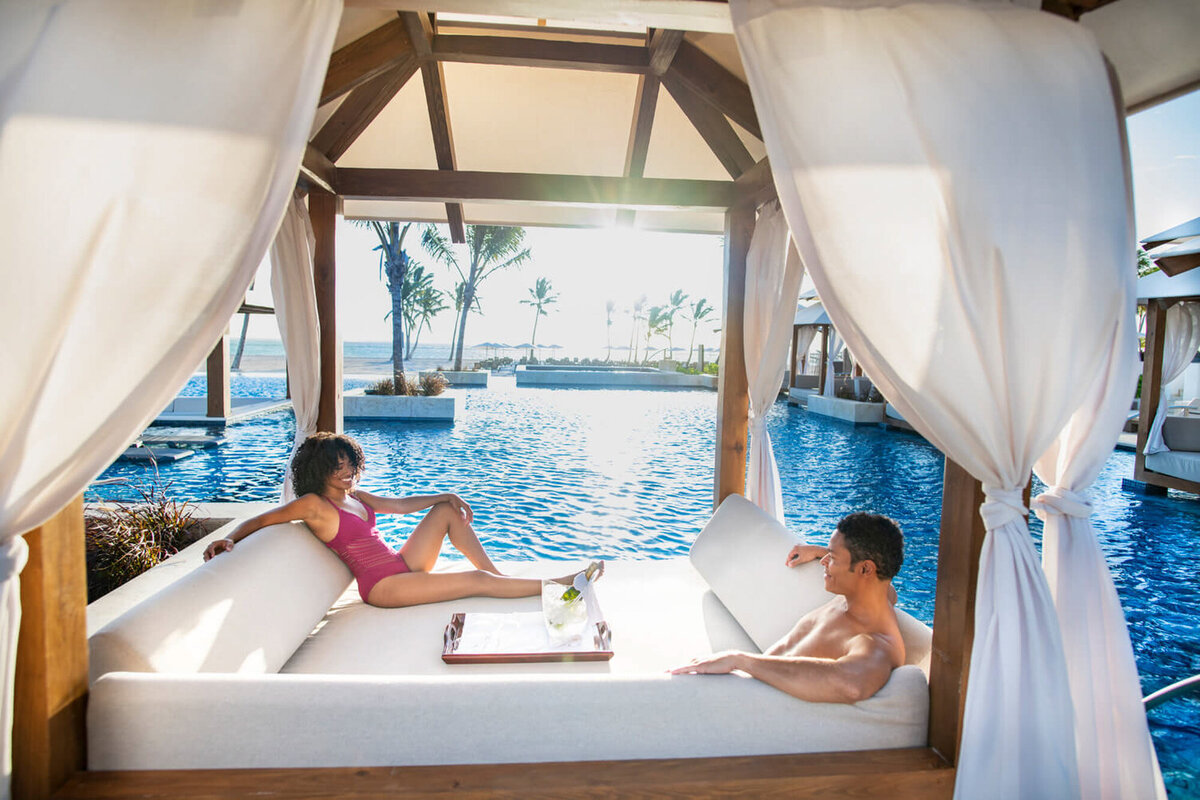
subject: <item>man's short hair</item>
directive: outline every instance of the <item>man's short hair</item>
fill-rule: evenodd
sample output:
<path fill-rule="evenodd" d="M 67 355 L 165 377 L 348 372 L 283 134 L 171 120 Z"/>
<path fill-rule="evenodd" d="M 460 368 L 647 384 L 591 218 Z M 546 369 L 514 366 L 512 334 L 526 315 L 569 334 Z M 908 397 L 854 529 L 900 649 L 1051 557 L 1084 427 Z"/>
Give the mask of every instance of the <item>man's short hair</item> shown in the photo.
<path fill-rule="evenodd" d="M 903 564 L 903 536 L 898 524 L 887 516 L 856 511 L 844 517 L 837 525 L 837 532 L 841 533 L 846 547 L 854 564 L 868 559 L 875 564 L 877 575 L 882 579 L 889 579 L 897 574 Z"/>

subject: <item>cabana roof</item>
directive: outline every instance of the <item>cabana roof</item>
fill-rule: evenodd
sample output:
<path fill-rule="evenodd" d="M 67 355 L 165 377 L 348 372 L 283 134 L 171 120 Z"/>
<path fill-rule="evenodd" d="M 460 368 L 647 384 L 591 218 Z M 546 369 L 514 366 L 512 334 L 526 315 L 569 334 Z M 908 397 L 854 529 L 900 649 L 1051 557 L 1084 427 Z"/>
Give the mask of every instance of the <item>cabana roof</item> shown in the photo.
<path fill-rule="evenodd" d="M 728 195 L 721 189 L 763 159 L 766 153 L 724 2 L 649 3 L 633 0 L 595 6 L 570 2 L 349 0 L 343 14 L 305 165 L 311 177 L 336 185 L 345 217 L 448 222 L 456 240 L 464 223 L 591 227 L 626 226 L 652 230 L 722 234 Z M 1044 10 L 1077 20 L 1093 31 L 1121 77 L 1128 109 L 1142 108 L 1200 85 L 1200 55 L 1183 20 L 1200 15 L 1192 0 L 1078 1 L 1044 0 Z M 663 186 L 650 203 L 644 193 L 623 191 L 622 177 L 704 182 Z M 604 180 L 580 183 L 574 202 L 563 202 L 555 189 L 572 179 L 548 176 L 588 176 Z M 522 180 L 524 200 L 513 200 L 508 184 Z"/>
<path fill-rule="evenodd" d="M 1137 282 L 1137 298 L 1139 303 L 1144 303 L 1152 299 L 1171 299 L 1200 297 L 1200 270 L 1193 270 L 1173 277 L 1165 272 L 1156 272 L 1139 278 Z"/>
<path fill-rule="evenodd" d="M 832 324 L 822 304 L 818 302 L 814 304 L 806 306 L 802 306 L 797 309 L 793 324 L 796 326 L 827 326 Z"/>

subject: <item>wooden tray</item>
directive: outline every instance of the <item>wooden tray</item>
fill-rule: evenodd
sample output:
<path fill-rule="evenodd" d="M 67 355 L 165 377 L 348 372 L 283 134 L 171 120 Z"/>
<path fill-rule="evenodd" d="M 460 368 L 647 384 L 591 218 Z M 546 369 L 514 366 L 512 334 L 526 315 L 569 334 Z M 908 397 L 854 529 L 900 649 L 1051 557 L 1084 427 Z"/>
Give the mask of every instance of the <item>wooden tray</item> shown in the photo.
<path fill-rule="evenodd" d="M 445 630 L 442 660 L 449 664 L 462 664 L 607 661 L 613 657 L 611 646 L 611 633 L 606 621 L 602 620 L 592 626 L 590 642 L 585 631 L 583 646 L 566 649 L 555 649 L 550 646 L 540 612 L 502 614 L 476 614 L 454 613 Z M 464 643 L 463 638 L 469 615 L 476 624 L 489 625 L 502 618 L 505 625 L 511 625 L 519 635 L 511 638 L 517 639 L 520 646 L 506 650 L 502 634 L 494 647 L 471 648 L 470 642 Z"/>

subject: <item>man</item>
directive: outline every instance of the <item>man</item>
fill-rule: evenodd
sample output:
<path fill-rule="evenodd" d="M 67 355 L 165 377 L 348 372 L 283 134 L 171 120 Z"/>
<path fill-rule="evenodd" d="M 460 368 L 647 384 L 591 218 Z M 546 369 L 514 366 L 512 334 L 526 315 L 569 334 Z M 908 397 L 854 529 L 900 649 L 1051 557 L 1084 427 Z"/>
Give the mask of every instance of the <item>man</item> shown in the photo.
<path fill-rule="evenodd" d="M 740 671 L 806 701 L 854 703 L 872 696 L 886 684 L 893 669 L 905 663 L 905 650 L 893 608 L 895 594 L 891 581 L 903 562 L 903 537 L 897 524 L 886 516 L 855 512 L 840 520 L 827 548 L 799 544 L 790 551 L 785 562 L 792 567 L 821 557 L 825 589 L 838 596 L 802 617 L 792 631 L 761 655 L 736 650 L 721 652 L 672 670 L 673 674 L 713 674 Z"/>

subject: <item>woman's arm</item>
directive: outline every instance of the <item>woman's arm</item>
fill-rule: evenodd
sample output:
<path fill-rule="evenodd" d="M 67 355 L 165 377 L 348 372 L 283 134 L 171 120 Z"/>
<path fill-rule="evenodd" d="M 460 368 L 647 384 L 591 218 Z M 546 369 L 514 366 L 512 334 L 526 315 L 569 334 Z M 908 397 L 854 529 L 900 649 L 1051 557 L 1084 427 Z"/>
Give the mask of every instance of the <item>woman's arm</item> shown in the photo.
<path fill-rule="evenodd" d="M 354 495 L 377 512 L 405 514 L 421 511 L 443 502 L 448 504 L 453 508 L 469 523 L 473 520 L 473 512 L 470 506 L 460 497 L 452 493 L 412 496 L 399 498 L 378 496 L 359 489 Z"/>
<path fill-rule="evenodd" d="M 263 513 L 245 520 L 235 527 L 233 531 L 225 538 L 216 540 L 207 547 L 204 553 L 205 562 L 220 553 L 232 550 L 236 543 L 262 528 L 281 523 L 295 521 L 303 521 L 310 524 L 320 509 L 320 499 L 315 495 L 309 494 Z"/>

